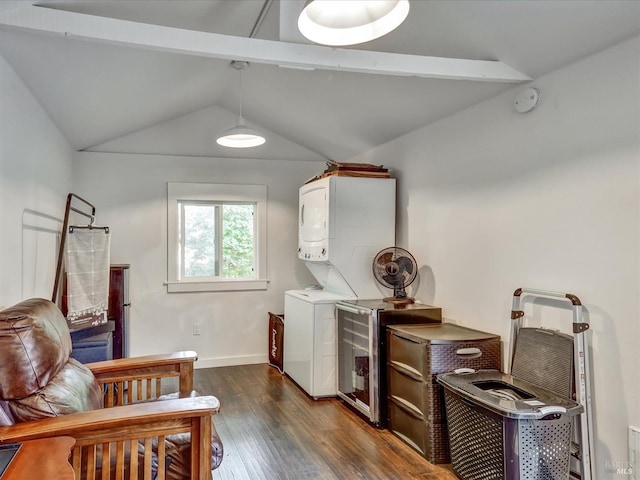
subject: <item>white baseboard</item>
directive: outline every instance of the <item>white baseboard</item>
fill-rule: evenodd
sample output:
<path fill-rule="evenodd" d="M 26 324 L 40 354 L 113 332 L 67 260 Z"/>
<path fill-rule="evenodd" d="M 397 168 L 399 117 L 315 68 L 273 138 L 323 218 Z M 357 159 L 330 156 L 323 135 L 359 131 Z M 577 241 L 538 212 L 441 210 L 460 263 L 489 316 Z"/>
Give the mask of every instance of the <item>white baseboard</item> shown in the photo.
<path fill-rule="evenodd" d="M 229 357 L 207 358 L 199 358 L 195 364 L 196 369 L 231 366 L 254 364 L 268 363 L 268 357 L 267 353 L 262 355 L 257 355 L 237 356 Z"/>

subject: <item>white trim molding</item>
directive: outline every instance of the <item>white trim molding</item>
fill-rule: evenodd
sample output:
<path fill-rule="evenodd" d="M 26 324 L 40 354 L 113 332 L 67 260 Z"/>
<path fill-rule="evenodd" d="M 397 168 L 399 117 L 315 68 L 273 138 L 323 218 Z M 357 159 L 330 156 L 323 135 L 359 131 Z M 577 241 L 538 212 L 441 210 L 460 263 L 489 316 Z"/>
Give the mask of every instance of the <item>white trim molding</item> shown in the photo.
<path fill-rule="evenodd" d="M 169 183 L 167 185 L 167 269 L 168 279 L 165 283 L 168 293 L 230 291 L 259 290 L 266 290 L 268 285 L 266 256 L 267 252 L 267 185 L 261 185 L 190 183 Z M 178 206 L 180 201 L 252 202 L 256 205 L 255 214 L 255 278 L 232 279 L 226 278 L 201 280 L 201 278 L 187 279 L 180 278 L 178 257 L 179 243 Z"/>

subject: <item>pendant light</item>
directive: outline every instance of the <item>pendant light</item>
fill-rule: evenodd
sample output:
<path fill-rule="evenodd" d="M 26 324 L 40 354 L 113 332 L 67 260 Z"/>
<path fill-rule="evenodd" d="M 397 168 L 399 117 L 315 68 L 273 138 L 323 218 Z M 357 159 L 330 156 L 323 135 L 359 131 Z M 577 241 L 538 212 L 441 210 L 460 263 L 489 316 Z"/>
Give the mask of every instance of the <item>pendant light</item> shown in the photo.
<path fill-rule="evenodd" d="M 307 0 L 298 20 L 298 27 L 301 33 L 308 39 L 316 43 L 333 46 L 353 45 L 373 40 L 387 34 L 399 26 L 405 19 L 409 12 L 409 0 Z"/>
<path fill-rule="evenodd" d="M 265 143 L 265 139 L 260 132 L 247 126 L 242 115 L 242 72 L 250 63 L 243 61 L 232 61 L 231 66 L 240 72 L 240 92 L 239 115 L 237 123 L 234 127 L 225 130 L 220 133 L 216 141 L 218 145 L 234 148 L 247 148 L 260 146 Z"/>

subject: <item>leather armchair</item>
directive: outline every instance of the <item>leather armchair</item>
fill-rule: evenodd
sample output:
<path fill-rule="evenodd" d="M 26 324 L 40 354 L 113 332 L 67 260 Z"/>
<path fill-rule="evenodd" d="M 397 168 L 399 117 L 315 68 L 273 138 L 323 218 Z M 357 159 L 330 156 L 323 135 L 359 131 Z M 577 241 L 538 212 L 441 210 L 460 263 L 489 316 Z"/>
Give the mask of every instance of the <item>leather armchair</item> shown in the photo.
<path fill-rule="evenodd" d="M 222 461 L 222 446 L 212 422 L 213 416 L 220 409 L 216 397 L 198 397 L 193 391 L 193 365 L 197 355 L 193 351 L 105 361 L 84 365 L 71 358 L 71 339 L 65 318 L 52 301 L 41 299 L 29 299 L 0 312 L 0 443 L 63 435 L 75 438 L 76 442 L 70 458 L 77 479 L 105 478 L 186 479 L 210 480 L 212 471 Z M 162 379 L 177 378 L 180 392 L 162 397 Z"/>

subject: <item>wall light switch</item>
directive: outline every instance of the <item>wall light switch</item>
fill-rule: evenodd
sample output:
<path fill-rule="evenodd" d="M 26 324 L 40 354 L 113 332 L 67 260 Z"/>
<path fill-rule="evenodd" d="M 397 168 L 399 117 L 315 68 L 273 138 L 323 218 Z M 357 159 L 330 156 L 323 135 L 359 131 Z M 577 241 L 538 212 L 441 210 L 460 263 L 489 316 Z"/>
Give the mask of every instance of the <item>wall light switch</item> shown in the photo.
<path fill-rule="evenodd" d="M 194 323 L 193 326 L 193 335 L 196 336 L 201 334 L 200 324 L 198 323 Z"/>

